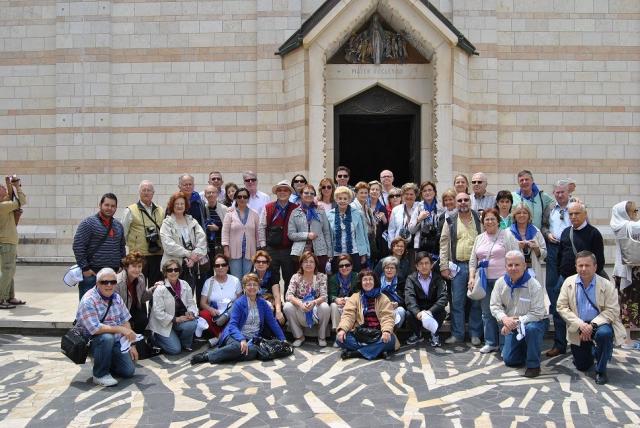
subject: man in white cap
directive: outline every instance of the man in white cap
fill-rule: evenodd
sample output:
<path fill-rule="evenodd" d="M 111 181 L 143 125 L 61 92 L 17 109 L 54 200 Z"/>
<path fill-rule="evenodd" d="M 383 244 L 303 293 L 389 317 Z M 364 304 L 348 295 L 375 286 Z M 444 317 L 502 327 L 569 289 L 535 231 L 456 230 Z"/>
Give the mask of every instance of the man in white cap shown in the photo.
<path fill-rule="evenodd" d="M 259 230 L 259 242 L 266 242 L 266 249 L 271 257 L 271 269 L 278 274 L 281 270 L 286 291 L 290 280 L 294 273 L 294 268 L 291 256 L 290 257 L 292 244 L 288 237 L 288 230 L 289 218 L 293 210 L 299 206 L 289 200 L 293 190 L 286 180 L 282 180 L 273 187 L 272 191 L 276 196 L 276 201 L 270 202 L 266 204 L 260 215 Z"/>

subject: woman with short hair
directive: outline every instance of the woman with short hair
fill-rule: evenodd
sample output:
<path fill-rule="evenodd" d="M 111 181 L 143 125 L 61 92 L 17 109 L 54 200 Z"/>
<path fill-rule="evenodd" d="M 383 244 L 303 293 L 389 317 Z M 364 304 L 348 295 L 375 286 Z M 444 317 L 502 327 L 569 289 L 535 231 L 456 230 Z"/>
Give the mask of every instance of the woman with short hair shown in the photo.
<path fill-rule="evenodd" d="M 217 348 L 194 355 L 191 359 L 191 365 L 207 362 L 214 363 L 248 361 L 257 358 L 257 349 L 253 342 L 254 338 L 262 338 L 264 330 L 267 326 L 279 340 L 284 341 L 285 337 L 268 304 L 258 293 L 259 286 L 259 280 L 255 274 L 249 273 L 243 277 L 242 282 L 244 293 L 236 301 L 233 306 L 230 319 L 222 334 Z"/>
<path fill-rule="evenodd" d="M 342 185 L 336 189 L 334 196 L 337 202 L 337 207 L 328 212 L 327 217 L 330 228 L 331 239 L 333 252 L 332 267 L 332 272 L 337 272 L 336 266 L 339 255 L 347 254 L 351 256 L 354 265 L 353 268 L 357 273 L 370 255 L 370 250 L 367 230 L 362 212 L 349 206 L 352 198 L 352 193 L 350 189 Z"/>
<path fill-rule="evenodd" d="M 389 254 L 388 244 L 384 237 L 387 235 L 388 221 L 388 214 L 385 205 L 380 201 L 383 189 L 382 185 L 379 181 L 375 180 L 369 182 L 369 205 L 374 214 L 374 220 L 376 223 L 376 233 L 375 238 L 377 254 L 372 254 L 372 267 L 382 258 L 383 258 Z"/>
<path fill-rule="evenodd" d="M 230 259 L 230 270 L 231 274 L 238 278 L 242 277 L 251 270 L 251 260 L 258 248 L 267 245 L 260 241 L 259 230 L 259 214 L 248 206 L 250 195 L 249 190 L 243 187 L 239 189 L 234 195 L 235 205 L 232 211 L 227 213 L 223 221 L 222 236 L 221 242 L 224 249 L 224 255 Z"/>
<path fill-rule="evenodd" d="M 145 257 L 139 251 L 132 251 L 127 256 L 122 259 L 123 269 L 116 276 L 118 281 L 116 285 L 115 292 L 121 296 L 131 315 L 130 323 L 132 330 L 139 334 L 143 334 L 146 329 L 148 322 L 148 315 L 146 302 L 150 300 L 155 289 L 156 285 L 147 288 L 144 276 L 142 272 L 145 262 Z"/>
<path fill-rule="evenodd" d="M 371 257 L 371 258 L 378 253 L 375 240 L 376 232 L 376 221 L 373 210 L 371 208 L 369 202 L 370 197 L 369 192 L 370 187 L 367 183 L 360 181 L 355 186 L 355 199 L 351 202 L 350 206 L 355 209 L 359 209 L 362 213 L 367 233 Z"/>
<path fill-rule="evenodd" d="M 402 190 L 394 188 L 389 191 L 387 199 L 388 199 L 388 203 L 386 207 L 387 215 L 388 220 L 390 220 L 392 212 L 394 208 L 402 203 Z"/>
<path fill-rule="evenodd" d="M 511 191 L 507 190 L 502 190 L 497 193 L 496 198 L 496 204 L 495 208 L 499 211 L 500 225 L 500 229 L 509 229 L 512 224 L 512 215 L 513 197 Z"/>
<path fill-rule="evenodd" d="M 414 247 L 414 236 L 411 232 L 409 226 L 412 217 L 418 209 L 418 205 L 416 199 L 418 192 L 418 186 L 414 183 L 407 183 L 402 186 L 403 203 L 395 207 L 392 211 L 389 223 L 388 234 L 389 243 L 399 236 L 407 241 L 407 250 L 410 263 L 413 263 Z"/>
<path fill-rule="evenodd" d="M 263 298 L 270 304 L 279 323 L 284 326 L 285 320 L 282 310 L 282 299 L 280 287 L 280 278 L 279 269 L 273 269 L 271 266 L 272 259 L 268 252 L 264 250 L 258 250 L 253 258 L 253 266 L 252 273 L 255 273 L 260 281 L 260 286 L 259 295 Z"/>
<path fill-rule="evenodd" d="M 406 316 L 406 312 L 404 306 L 405 285 L 406 277 L 401 278 L 398 274 L 399 268 L 399 260 L 393 256 L 389 256 L 382 260 L 381 259 L 383 273 L 380 277 L 380 282 L 382 291 L 391 301 L 394 310 L 395 324 L 396 328 L 400 328 L 404 323 Z"/>
<path fill-rule="evenodd" d="M 540 284 L 545 288 L 545 275 L 543 275 L 541 262 L 546 258 L 547 252 L 545 240 L 540 230 L 532 223 L 533 219 L 532 213 L 530 207 L 526 204 L 522 202 L 513 208 L 512 213 L 514 220 L 509 229 L 518 243 L 520 251 L 524 254 L 527 266 L 530 270 L 530 276 L 537 279 Z"/>
<path fill-rule="evenodd" d="M 415 234 L 414 243 L 414 248 L 418 251 L 423 251 L 427 252 L 432 256 L 439 256 L 440 242 L 440 234 L 438 226 L 438 217 L 444 211 L 438 207 L 437 198 L 437 191 L 435 183 L 430 181 L 426 181 L 420 184 L 421 202 L 417 203 L 418 207 L 414 212 L 409 223 L 409 228 L 411 233 Z"/>
<path fill-rule="evenodd" d="M 342 311 L 348 297 L 352 295 L 355 290 L 357 275 L 353 270 L 352 258 L 348 255 L 342 255 L 338 257 L 338 272 L 329 278 L 328 287 L 328 294 L 331 311 L 331 320 L 333 330 L 337 329 Z"/>

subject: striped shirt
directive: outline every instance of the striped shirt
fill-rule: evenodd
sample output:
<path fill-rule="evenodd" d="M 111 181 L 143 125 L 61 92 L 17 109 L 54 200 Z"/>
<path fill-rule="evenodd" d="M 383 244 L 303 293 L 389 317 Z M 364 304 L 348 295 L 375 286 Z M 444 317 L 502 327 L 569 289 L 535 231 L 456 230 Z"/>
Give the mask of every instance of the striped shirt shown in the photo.
<path fill-rule="evenodd" d="M 98 214 L 85 218 L 79 225 L 75 234 L 73 244 L 73 250 L 76 260 L 76 262 L 83 271 L 92 270 L 96 273 L 101 269 L 108 266 L 118 272 L 121 260 L 126 254 L 125 249 L 125 238 L 123 226 L 117 219 L 113 218 L 113 222 L 112 226 L 113 234 L 101 242 L 107 232 L 107 228 L 103 223 Z"/>

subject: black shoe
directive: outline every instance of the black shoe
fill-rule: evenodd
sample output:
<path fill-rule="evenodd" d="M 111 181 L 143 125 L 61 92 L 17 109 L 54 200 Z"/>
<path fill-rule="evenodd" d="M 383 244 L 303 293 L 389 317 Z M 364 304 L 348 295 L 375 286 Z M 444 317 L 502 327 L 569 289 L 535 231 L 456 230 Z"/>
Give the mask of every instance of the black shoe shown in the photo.
<path fill-rule="evenodd" d="M 343 360 L 360 357 L 360 353 L 357 351 L 355 351 L 343 350 L 341 354 L 341 359 Z"/>
<path fill-rule="evenodd" d="M 193 350 L 193 348 L 191 347 L 183 347 L 183 350 L 187 352 L 192 352 Z"/>
<path fill-rule="evenodd" d="M 376 358 L 380 359 L 387 360 L 390 358 L 390 354 L 386 351 L 384 351 Z"/>
<path fill-rule="evenodd" d="M 603 385 L 607 383 L 608 382 L 608 378 L 606 374 L 607 373 L 600 373 L 596 372 L 595 381 L 595 383 L 599 385 Z"/>
<path fill-rule="evenodd" d="M 192 357 L 190 361 L 191 365 L 201 364 L 202 363 L 209 362 L 208 356 L 207 352 L 203 352 L 197 354 Z"/>
<path fill-rule="evenodd" d="M 539 368 L 527 368 L 525 371 L 524 376 L 528 378 L 534 378 L 539 376 L 541 371 L 542 370 L 538 367 Z"/>
<path fill-rule="evenodd" d="M 418 334 L 414 333 L 410 335 L 406 342 L 409 345 L 414 345 L 422 341 L 423 339 L 421 334 Z"/>
<path fill-rule="evenodd" d="M 430 345 L 433 347 L 441 347 L 441 342 L 439 336 L 440 335 L 433 335 L 432 333 L 430 341 Z"/>

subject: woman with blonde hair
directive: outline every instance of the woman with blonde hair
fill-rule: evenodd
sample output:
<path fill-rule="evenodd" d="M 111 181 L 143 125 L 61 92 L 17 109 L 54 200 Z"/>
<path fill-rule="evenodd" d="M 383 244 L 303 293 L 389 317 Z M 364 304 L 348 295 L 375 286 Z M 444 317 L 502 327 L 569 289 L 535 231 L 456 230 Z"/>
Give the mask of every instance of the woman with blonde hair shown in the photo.
<path fill-rule="evenodd" d="M 336 206 L 334 198 L 335 185 L 332 179 L 325 177 L 320 182 L 318 186 L 319 194 L 316 198 L 316 204 L 326 212 L 327 212 Z"/>
<path fill-rule="evenodd" d="M 370 254 L 370 249 L 367 230 L 362 212 L 351 207 L 350 203 L 353 197 L 350 189 L 344 186 L 340 186 L 335 191 L 334 196 L 337 202 L 337 207 L 329 211 L 327 217 L 330 229 L 332 247 L 333 249 L 332 272 L 337 272 L 337 263 L 339 255 L 347 254 L 352 257 L 354 271 L 359 272 L 361 265 L 365 263 Z"/>

